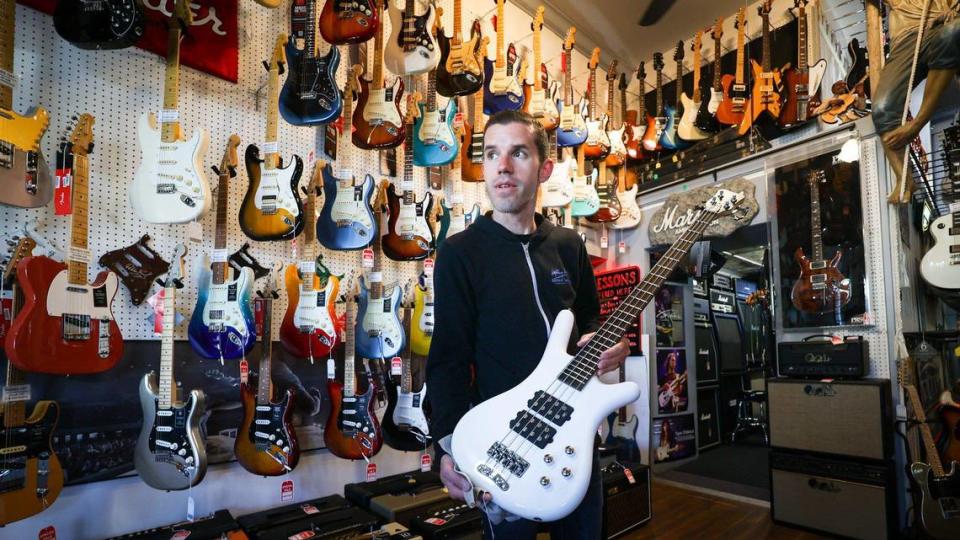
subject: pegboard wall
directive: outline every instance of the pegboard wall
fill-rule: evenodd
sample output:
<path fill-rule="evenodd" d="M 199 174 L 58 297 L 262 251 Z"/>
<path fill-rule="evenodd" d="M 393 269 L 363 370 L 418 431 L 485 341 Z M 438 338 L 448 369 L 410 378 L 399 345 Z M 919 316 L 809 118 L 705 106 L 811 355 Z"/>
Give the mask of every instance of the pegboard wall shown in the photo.
<path fill-rule="evenodd" d="M 22 112 L 39 104 L 50 113 L 50 126 L 41 146 L 49 166 L 54 167 L 58 136 L 69 126 L 71 117 L 86 112 L 94 115 L 94 151 L 90 158 L 90 191 L 89 248 L 94 261 L 108 251 L 131 245 L 147 232 L 157 253 L 169 261 L 178 242 L 188 244 L 186 287 L 177 295 L 178 310 L 187 317 L 192 311 L 197 297 L 195 258 L 212 252 L 215 226 L 215 203 L 201 219 L 204 235 L 201 244 L 188 242 L 187 225 L 150 225 L 135 214 L 128 202 L 128 190 L 142 153 L 136 141 L 136 125 L 141 115 L 161 108 L 165 59 L 134 47 L 117 51 L 83 51 L 57 36 L 50 16 L 18 4 L 16 12 L 16 41 L 15 70 L 20 79 L 14 94 L 14 109 Z M 236 85 L 181 65 L 179 107 L 182 130 L 187 137 L 202 127 L 208 130 L 210 140 L 203 171 L 213 189 L 218 179 L 208 167 L 219 164 L 228 138 L 233 132 L 241 137 L 239 174 L 229 183 L 227 249 L 231 253 L 249 241 L 251 253 L 264 266 L 297 262 L 293 242 L 257 242 L 249 240 L 240 229 L 237 214 L 249 180 L 241 158 L 247 144 L 263 146 L 266 118 L 264 97 L 267 74 L 260 63 L 270 58 L 278 32 L 289 32 L 289 3 L 271 11 L 247 0 L 239 0 L 239 77 Z M 6 238 L 22 234 L 24 223 L 36 223 L 38 233 L 62 251 L 69 247 L 70 216 L 55 216 L 52 203 L 37 210 L 0 206 L 0 235 Z M 306 162 L 300 185 L 308 183 L 316 159 L 323 159 L 323 129 L 293 126 L 279 121 L 278 150 L 285 160 L 295 153 Z M 134 307 L 127 289 L 123 286 L 112 307 L 125 339 L 156 339 L 148 320 L 152 310 L 146 302 Z M 531 16 L 508 2 L 505 9 L 505 40 L 532 49 Z M 489 17 L 496 11 L 492 3 L 465 2 L 463 8 L 464 34 L 468 35 L 470 22 L 477 17 L 483 21 L 483 34 L 491 37 L 488 56 L 495 56 L 495 33 Z M 360 269 L 360 251 L 330 251 L 317 246 L 325 264 L 337 275 Z M 349 167 L 359 176 L 368 172 L 380 181 L 379 153 L 350 147 L 350 164 L 338 163 L 334 167 Z M 418 262 L 399 263 L 382 257 L 384 282 L 403 286 L 421 270 Z M 544 29 L 542 37 L 543 58 L 552 78 L 560 75 L 562 37 Z M 575 93 L 583 93 L 587 79 L 587 56 L 575 50 L 572 60 Z M 463 185 L 464 207 L 486 200 L 482 184 Z M 453 0 L 441 0 L 443 26 L 452 34 Z M 419 200 L 427 190 L 426 170 L 416 167 L 414 180 Z M 337 85 L 344 87 L 349 58 L 347 47 L 342 47 Z M 278 331 L 287 301 L 283 294 L 274 309 L 274 336 Z M 604 104 L 606 87 L 602 68 L 598 93 Z M 186 324 L 177 327 L 176 339 L 186 339 Z M 317 35 L 321 55 L 330 49 Z M 385 36 L 390 32 L 390 19 L 384 16 Z M 90 280 L 100 268 L 91 263 Z M 425 89 L 425 75 L 419 77 L 418 86 Z M 452 193 L 450 182 L 445 182 L 444 191 Z M 438 106 L 444 106 L 446 98 L 438 97 Z"/>

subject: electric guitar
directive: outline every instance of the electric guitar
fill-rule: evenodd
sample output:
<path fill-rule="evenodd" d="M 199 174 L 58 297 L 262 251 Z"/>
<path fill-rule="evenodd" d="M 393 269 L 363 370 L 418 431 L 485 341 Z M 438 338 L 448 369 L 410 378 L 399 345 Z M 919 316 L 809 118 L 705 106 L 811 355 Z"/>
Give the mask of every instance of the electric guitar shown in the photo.
<path fill-rule="evenodd" d="M 385 385 L 388 398 L 388 405 L 383 417 L 382 432 L 386 444 L 400 451 L 422 451 L 427 447 L 429 436 L 429 426 L 423 409 L 427 392 L 426 382 L 422 383 L 418 391 L 413 391 L 413 369 L 412 364 L 415 359 L 422 363 L 426 359 L 411 352 L 411 347 L 409 342 L 401 355 L 400 384 L 396 385 L 392 379 Z M 404 307 L 404 324 L 412 332 L 417 323 L 410 320 L 410 307 Z"/>
<path fill-rule="evenodd" d="M 340 60 L 340 54 L 337 46 L 332 46 L 324 56 L 317 56 L 316 29 L 315 24 L 305 24 L 303 49 L 297 49 L 295 37 L 291 36 L 285 50 L 288 72 L 279 97 L 279 111 L 284 120 L 291 125 L 300 126 L 309 126 L 325 124 L 334 120 L 340 115 L 343 104 L 343 98 L 336 83 L 336 75 Z M 307 20 L 311 22 L 316 20 L 316 0 L 306 0 Z M 324 10 L 332 3 L 341 4 L 336 0 L 328 0 Z"/>
<path fill-rule="evenodd" d="M 26 115 L 20 115 L 12 110 L 12 87 L 0 83 L 0 203 L 14 206 L 32 208 L 45 206 L 53 197 L 53 185 L 49 168 L 42 154 L 39 145 L 49 123 L 49 115 L 45 109 L 37 107 L 29 110 Z M 14 58 L 15 0 L 0 0 L 0 71 L 13 74 Z"/>
<path fill-rule="evenodd" d="M 566 155 L 561 161 L 558 157 L 557 131 L 548 133 L 549 147 L 549 159 L 554 162 L 554 167 L 548 180 L 541 185 L 541 195 L 540 204 L 542 208 L 550 208 L 565 207 L 572 202 L 574 193 L 573 177 L 578 165 L 572 156 Z"/>
<path fill-rule="evenodd" d="M 600 207 L 600 199 L 596 187 L 599 172 L 596 167 L 589 175 L 585 173 L 585 153 L 582 145 L 576 149 L 577 161 L 577 173 L 574 177 L 573 184 L 573 198 L 571 209 L 570 217 L 589 217 L 596 213 Z"/>
<path fill-rule="evenodd" d="M 682 387 L 687 383 L 687 373 L 683 373 L 667 384 L 667 388 L 658 392 L 658 403 L 661 410 L 669 408 L 673 409 L 674 408 L 671 404 L 680 397 Z"/>
<path fill-rule="evenodd" d="M 133 0 L 58 0 L 53 16 L 55 30 L 60 37 L 81 49 L 119 49 L 128 47 L 136 43 L 143 36 L 145 29 L 145 19 L 140 2 Z"/>
<path fill-rule="evenodd" d="M 676 150 L 686 147 L 684 141 L 679 138 L 677 131 L 679 121 L 682 114 L 682 106 L 681 97 L 683 93 L 683 86 L 682 84 L 683 72 L 684 44 L 681 39 L 676 46 L 673 58 L 677 65 L 676 74 L 676 94 L 677 98 L 674 106 L 668 105 L 664 107 L 665 122 L 661 133 L 659 142 L 662 147 L 668 150 Z"/>
<path fill-rule="evenodd" d="M 721 189 L 706 202 L 703 209 L 643 280 L 610 315 L 592 338 L 572 356 L 567 353 L 575 318 L 570 310 L 563 310 L 556 317 L 542 358 L 531 375 L 514 388 L 473 407 L 459 421 L 452 435 L 452 457 L 477 490 L 492 494 L 494 502 L 508 512 L 535 521 L 553 521 L 565 517 L 579 505 L 590 483 L 593 443 L 597 428 L 610 412 L 637 399 L 641 391 L 636 383 L 604 384 L 595 375 L 601 352 L 618 341 L 710 223 L 722 215 L 732 212 L 744 195 Z"/>
<path fill-rule="evenodd" d="M 960 289 L 960 127 L 955 125 L 944 130 L 943 144 L 947 175 L 942 181 L 945 185 L 949 183 L 952 188 L 953 201 L 949 207 L 951 211 L 935 219 L 929 229 L 934 239 L 934 244 L 923 256 L 920 266 L 921 275 L 928 284 L 944 289 Z"/>
<path fill-rule="evenodd" d="M 745 114 L 738 131 L 740 135 L 745 135 L 764 113 L 773 120 L 779 119 L 782 102 L 783 83 L 780 69 L 771 67 L 771 42 L 769 24 L 769 15 L 771 8 L 771 0 L 765 0 L 758 9 L 762 22 L 762 61 L 760 65 L 751 59 L 751 66 L 753 74 L 753 85 L 750 96 L 750 100 L 745 109 Z"/>
<path fill-rule="evenodd" d="M 560 113 L 558 132 L 558 143 L 560 147 L 580 146 L 587 140 L 587 130 L 585 122 L 573 100 L 573 92 L 571 82 L 572 56 L 575 39 L 576 28 L 571 26 L 563 43 L 563 73 L 564 77 L 563 88 L 564 96 L 562 102 L 556 102 Z"/>
<path fill-rule="evenodd" d="M 254 318 L 250 303 L 254 274 L 252 268 L 244 267 L 239 271 L 236 278 L 232 278 L 227 260 L 226 238 L 227 230 L 227 200 L 229 196 L 229 179 L 236 175 L 238 136 L 231 135 L 219 167 L 212 168 L 218 177 L 216 221 L 214 249 L 208 258 L 206 254 L 196 258 L 195 272 L 198 289 L 198 298 L 188 329 L 189 342 L 196 353 L 206 359 L 240 359 L 253 347 L 256 340 L 256 331 Z"/>
<path fill-rule="evenodd" d="M 711 36 L 714 41 L 714 53 L 713 80 L 709 92 L 710 98 L 702 100 L 694 125 L 701 130 L 708 133 L 716 133 L 720 131 L 721 127 L 716 117 L 717 112 L 723 99 L 722 74 L 721 70 L 722 54 L 723 17 L 718 17 L 711 32 Z"/>
<path fill-rule="evenodd" d="M 192 24 L 193 16 L 187 0 L 177 0 L 168 24 L 168 42 L 163 97 L 163 107 L 158 116 L 152 112 L 142 115 L 138 125 L 138 138 L 142 153 L 140 163 L 129 189 L 130 204 L 136 214 L 149 223 L 182 223 L 198 219 L 210 208 L 211 192 L 202 170 L 209 140 L 207 131 L 201 128 L 195 131 L 190 139 L 183 139 L 177 106 L 178 96 L 180 44 L 182 30 Z"/>
<path fill-rule="evenodd" d="M 371 269 L 361 281 L 359 316 L 357 317 L 356 338 L 356 348 L 359 355 L 365 358 L 389 358 L 398 354 L 404 346 L 406 338 L 399 317 L 399 310 L 402 299 L 401 287 L 392 286 L 388 296 L 385 292 L 381 262 L 381 236 L 376 236 L 372 247 L 373 265 Z M 384 195 L 381 186 L 375 205 L 377 209 L 377 220 L 379 223 Z"/>
<path fill-rule="evenodd" d="M 604 440 L 604 446 L 615 447 L 618 460 L 635 462 L 640 460 L 639 447 L 637 441 L 637 429 L 639 422 L 635 414 L 627 416 L 627 408 L 625 404 L 616 411 L 607 416 L 606 422 L 608 427 L 606 436 Z M 619 383 L 626 383 L 625 370 L 625 364 L 621 363 L 619 367 Z"/>
<path fill-rule="evenodd" d="M 797 9 L 798 31 L 798 59 L 797 66 L 787 69 L 783 74 L 785 98 L 779 121 L 782 128 L 806 122 L 816 105 L 819 90 L 819 86 L 826 69 L 826 60 L 820 59 L 812 65 L 808 65 L 807 46 L 807 23 L 805 11 L 806 0 L 794 0 L 794 4 Z"/>
<path fill-rule="evenodd" d="M 920 503 L 917 512 L 922 529 L 934 540 L 947 540 L 957 538 L 960 533 L 960 476 L 956 460 L 950 463 L 948 472 L 943 465 L 927 421 L 925 408 L 910 375 L 913 367 L 911 358 L 900 362 L 898 373 L 903 390 L 912 410 L 911 416 L 919 428 L 927 462 L 920 461 L 916 455 L 915 460 L 909 467 L 910 479 L 919 492 Z"/>
<path fill-rule="evenodd" d="M 205 408 L 205 396 L 201 389 L 192 390 L 185 401 L 179 400 L 179 392 L 174 375 L 174 330 L 176 315 L 176 290 L 183 287 L 183 259 L 187 248 L 181 243 L 176 249 L 167 277 L 163 282 L 163 315 L 159 374 L 151 372 L 144 376 L 139 388 L 140 401 L 143 414 L 143 423 L 134 453 L 134 465 L 142 480 L 151 487 L 167 491 L 187 489 L 199 483 L 205 475 L 207 466 L 205 442 L 201 434 L 200 424 Z"/>
<path fill-rule="evenodd" d="M 662 53 L 656 52 L 653 56 L 653 63 L 656 74 L 656 110 L 653 116 L 647 116 L 647 121 L 642 140 L 642 148 L 647 152 L 655 152 L 662 149 L 661 141 L 663 130 L 667 120 L 664 113 L 662 86 L 663 82 L 662 75 L 662 71 L 665 66 Z"/>
<path fill-rule="evenodd" d="M 304 206 L 305 224 L 302 250 L 299 262 L 287 266 L 285 273 L 285 284 L 288 300 L 287 309 L 280 327 L 280 341 L 285 350 L 296 357 L 312 359 L 327 356 L 335 345 L 340 330 L 335 313 L 335 302 L 338 297 L 340 280 L 318 261 L 314 235 L 315 205 L 323 164 L 318 164 L 306 190 L 306 201 Z"/>
<path fill-rule="evenodd" d="M 361 68 L 359 65 L 354 65 L 347 78 L 344 94 L 346 95 L 343 118 L 343 129 L 339 146 L 340 152 L 338 163 L 347 165 L 339 170 L 335 174 L 331 164 L 327 164 L 322 168 L 324 201 L 316 227 L 316 236 L 321 245 L 328 249 L 339 250 L 357 250 L 368 246 L 378 234 L 378 224 L 370 207 L 370 201 L 375 185 L 374 177 L 367 172 L 361 182 L 357 181 L 353 171 L 349 166 L 352 162 L 350 145 L 353 99 L 353 94 Z"/>
<path fill-rule="evenodd" d="M 461 14 L 461 0 L 453 0 L 453 33 L 452 38 L 447 38 L 444 32 L 440 31 L 436 35 L 440 51 L 440 60 L 436 70 L 436 78 L 437 92 L 446 97 L 453 97 L 461 95 L 470 95 L 480 90 L 483 84 L 483 67 L 477 55 L 481 37 L 479 20 L 474 21 L 471 30 L 471 35 L 468 41 L 463 40 L 461 32 L 462 25 Z"/>
<path fill-rule="evenodd" d="M 494 62 L 484 57 L 484 87 L 483 110 L 485 114 L 491 115 L 502 110 L 519 110 L 524 106 L 523 94 L 516 63 L 517 57 L 514 45 L 510 43 L 509 50 L 505 51 L 505 21 L 504 10 L 505 0 L 497 0 L 497 10 L 495 23 L 497 36 L 496 49 L 496 56 Z"/>
<path fill-rule="evenodd" d="M 646 80 L 645 62 L 640 62 L 637 70 L 636 77 L 639 82 L 639 92 L 638 109 L 636 115 L 635 123 L 629 131 L 630 135 L 626 143 L 627 153 L 629 160 L 634 161 L 643 160 L 645 151 L 643 141 L 647 132 L 647 127 L 653 119 L 647 112 L 646 107 Z M 626 87 L 625 80 L 625 76 L 623 76 L 623 84 L 620 86 Z M 625 96 L 623 100 L 625 105 Z"/>
<path fill-rule="evenodd" d="M 461 160 L 461 173 L 463 181 L 472 182 L 483 182 L 483 142 L 486 119 L 483 110 L 483 92 L 473 93 L 473 106 L 472 119 L 468 121 L 465 119 L 462 133 L 461 148 L 466 154 Z M 485 35 L 481 40 L 477 53 L 478 60 L 482 60 L 486 55 L 487 46 L 490 39 Z"/>
<path fill-rule="evenodd" d="M 426 218 L 431 215 L 433 204 L 433 195 L 428 191 L 418 203 L 414 190 L 412 144 L 413 132 L 413 122 L 418 108 L 415 104 L 420 95 L 416 93 L 411 96 L 408 110 L 406 128 L 407 132 L 404 155 L 404 173 L 401 182 L 401 195 L 394 184 L 389 184 L 386 190 L 389 213 L 388 223 L 383 235 L 383 251 L 386 256 L 397 261 L 419 260 L 427 257 L 434 245 L 434 233 Z"/>
<path fill-rule="evenodd" d="M 379 8 L 377 6 L 377 0 L 327 0 L 321 12 L 318 24 L 321 35 L 325 41 L 333 45 L 340 45 L 364 42 L 372 38 L 377 29 L 381 25 Z M 315 20 L 308 15 L 308 21 Z M 307 0 L 311 3 L 315 0 Z"/>
<path fill-rule="evenodd" d="M 0 526 L 38 514 L 54 503 L 61 491 L 64 481 L 63 471 L 58 458 L 52 448 L 52 434 L 56 430 L 59 414 L 59 405 L 54 401 L 38 399 L 30 416 L 26 417 L 26 403 L 30 400 L 29 391 L 26 395 L 21 392 L 27 388 L 24 373 L 15 367 L 12 362 L 7 362 L 5 383 L 2 394 L 8 398 L 0 403 L 0 453 L 3 457 L 0 462 Z M 11 316 L 15 316 L 24 300 L 15 279 L 17 267 L 24 258 L 29 257 L 36 244 L 29 236 L 17 240 L 2 275 L 4 283 L 13 283 L 13 307 Z"/>
<path fill-rule="evenodd" d="M 54 374 L 90 374 L 112 369 L 123 355 L 123 338 L 112 312 L 112 303 L 119 287 L 118 276 L 110 271 L 100 272 L 92 284 L 87 284 L 88 264 L 91 259 L 88 245 L 89 153 L 93 146 L 93 116 L 84 113 L 78 119 L 70 137 L 70 144 L 61 148 L 67 162 L 72 152 L 73 178 L 73 207 L 70 232 L 71 242 L 66 265 L 46 257 L 27 257 L 17 267 L 18 280 L 26 302 L 13 322 L 4 342 L 8 360 L 24 371 Z"/>
<path fill-rule="evenodd" d="M 723 93 L 723 97 L 716 112 L 716 118 L 721 125 L 738 125 L 743 121 L 744 113 L 750 96 L 745 81 L 745 35 L 746 21 L 745 8 L 741 7 L 738 11 L 735 25 L 737 29 L 736 75 L 724 74 L 721 79 L 721 85 Z"/>
<path fill-rule="evenodd" d="M 457 111 L 457 99 L 448 99 L 446 105 L 442 110 L 438 109 L 436 86 L 436 70 L 431 70 L 427 77 L 427 102 L 418 104 L 419 114 L 414 124 L 413 155 L 413 164 L 422 167 L 440 166 L 449 164 L 459 152 L 459 141 L 453 129 L 453 121 Z"/>
<path fill-rule="evenodd" d="M 354 312 L 355 306 L 353 299 L 348 296 L 346 310 L 344 369 L 343 384 L 332 378 L 327 384 L 331 407 L 324 429 L 324 444 L 334 455 L 346 459 L 357 459 L 370 458 L 380 450 L 383 442 L 379 423 L 375 413 L 373 397 L 376 391 L 376 384 L 369 379 L 367 390 L 361 394 L 357 392 L 355 372 L 355 342 L 353 332 L 356 317 Z"/>
<path fill-rule="evenodd" d="M 599 200 L 599 209 L 592 215 L 587 217 L 588 221 L 596 223 L 607 223 L 616 221 L 619 217 L 620 213 L 619 201 L 616 195 L 617 188 L 616 183 L 609 182 L 607 166 L 605 161 L 601 160 L 596 170 L 598 171 L 595 181 L 596 189 Z"/>
<path fill-rule="evenodd" d="M 638 189 L 638 184 L 636 183 L 629 189 L 625 189 L 626 181 L 626 174 L 625 167 L 621 167 L 618 171 L 617 178 L 618 187 L 616 195 L 620 211 L 618 218 L 610 226 L 614 229 L 624 229 L 633 228 L 639 225 L 642 219 L 642 212 L 636 201 Z"/>
<path fill-rule="evenodd" d="M 434 326 L 434 285 L 432 273 L 428 274 L 421 263 L 421 270 L 414 288 L 414 307 L 412 323 L 404 325 L 409 329 L 409 343 L 411 351 L 415 354 L 425 357 L 429 352 Z"/>
<path fill-rule="evenodd" d="M 626 108 L 622 108 L 619 114 L 615 111 L 614 102 L 614 83 L 617 79 L 617 62 L 615 59 L 608 68 L 606 78 L 608 85 L 607 115 L 611 120 L 616 128 L 607 130 L 607 135 L 610 145 L 610 150 L 606 158 L 606 165 L 609 167 L 619 167 L 625 164 L 627 155 L 625 143 L 627 126 L 622 115 Z M 625 96 L 623 99 L 625 105 Z"/>
<path fill-rule="evenodd" d="M 826 181 L 825 173 L 821 170 L 811 170 L 808 176 L 811 200 L 811 259 L 805 256 L 802 247 L 797 248 L 794 257 L 801 269 L 800 275 L 792 287 L 791 300 L 796 308 L 806 313 L 817 314 L 832 312 L 837 312 L 851 300 L 851 281 L 844 277 L 837 268 L 843 252 L 839 249 L 829 261 L 824 258 L 820 214 L 819 184 Z"/>
<path fill-rule="evenodd" d="M 299 459 L 297 436 L 292 424 L 295 394 L 292 387 L 281 393 L 275 402 L 271 375 L 272 355 L 272 313 L 273 301 L 279 297 L 273 271 L 266 280 L 265 290 L 258 293 L 261 298 L 264 316 L 261 343 L 261 356 L 257 377 L 258 381 L 256 392 L 249 383 L 242 381 L 240 385 L 241 400 L 243 404 L 244 415 L 235 440 L 234 453 L 239 463 L 249 472 L 264 476 L 276 476 L 291 472 L 296 466 Z"/>
<path fill-rule="evenodd" d="M 683 113 L 677 128 L 677 133 L 682 140 L 689 141 L 695 141 L 705 139 L 710 136 L 696 125 L 696 120 L 699 115 L 702 106 L 700 82 L 701 61 L 702 31 L 697 31 L 692 45 L 694 77 L 693 95 L 691 99 L 686 93 L 682 93 L 680 99 L 683 109 Z"/>
<path fill-rule="evenodd" d="M 351 138 L 355 146 L 362 149 L 382 149 L 398 147 L 403 141 L 405 134 L 400 106 L 404 87 L 402 77 L 398 75 L 390 87 L 386 87 L 384 79 L 383 40 L 383 24 L 378 24 L 376 30 L 374 40 L 374 56 L 372 81 L 368 81 L 361 77 L 359 81 L 360 89 L 352 120 L 354 129 Z M 385 2 L 380 2 L 376 9 L 382 10 Z"/>
<path fill-rule="evenodd" d="M 245 154 L 245 165 L 250 180 L 239 211 L 239 221 L 241 229 L 250 239 L 258 241 L 283 240 L 298 236 L 304 227 L 302 205 L 297 187 L 302 174 L 303 162 L 299 156 L 292 154 L 292 159 L 284 168 L 278 150 L 278 110 L 276 106 L 279 89 L 279 74 L 285 61 L 284 54 L 284 45 L 287 41 L 287 34 L 279 34 L 269 66 L 269 77 L 266 104 L 266 130 L 262 159 L 260 148 L 253 144 L 248 145 Z"/>
<path fill-rule="evenodd" d="M 460 233 L 477 220 L 480 214 L 479 204 L 475 203 L 468 213 L 464 209 L 461 176 L 461 166 L 462 152 L 458 152 L 453 162 L 448 169 L 442 171 L 448 175 L 453 186 L 452 195 L 449 202 L 444 198 L 440 204 L 442 212 L 440 218 L 440 227 L 436 241 L 438 251 L 446 239 L 453 235 Z"/>
<path fill-rule="evenodd" d="M 387 42 L 384 61 L 387 68 L 397 76 L 413 75 L 430 71 L 436 68 L 440 60 L 439 49 L 433 30 L 437 18 L 435 4 L 417 0 L 404 0 L 404 9 L 399 9 L 395 0 L 382 0 L 386 3 L 392 3 L 389 7 L 389 15 L 391 26 L 391 36 Z M 425 7 L 426 11 L 420 15 L 415 14 L 417 3 Z"/>
<path fill-rule="evenodd" d="M 609 117 L 604 113 L 598 116 L 597 107 L 596 72 L 599 62 L 600 48 L 596 47 L 593 51 L 588 64 L 589 72 L 589 117 L 586 122 L 587 136 L 584 146 L 585 157 L 592 160 L 605 158 L 610 150 L 610 142 L 606 129 Z"/>
<path fill-rule="evenodd" d="M 542 61 L 542 52 L 541 39 L 545 8 L 541 5 L 537 8 L 531 26 L 533 33 L 534 78 L 532 88 L 524 84 L 524 101 L 523 110 L 538 120 L 547 132 L 557 129 L 559 121 L 559 112 L 555 102 L 549 94 L 546 66 Z"/>

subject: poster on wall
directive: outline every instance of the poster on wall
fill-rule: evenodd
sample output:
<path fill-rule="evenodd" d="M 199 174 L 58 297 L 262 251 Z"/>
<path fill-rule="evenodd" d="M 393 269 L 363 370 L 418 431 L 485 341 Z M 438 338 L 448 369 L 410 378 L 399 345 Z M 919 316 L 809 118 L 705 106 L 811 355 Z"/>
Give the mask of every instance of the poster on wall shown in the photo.
<path fill-rule="evenodd" d="M 672 414 L 686 411 L 688 407 L 687 363 L 684 349 L 657 349 L 657 388 L 658 414 Z"/>
<path fill-rule="evenodd" d="M 679 285 L 672 285 L 666 284 L 656 293 L 655 300 L 656 342 L 656 347 L 685 347 L 683 314 L 683 287 Z"/>
<path fill-rule="evenodd" d="M 601 321 L 605 321 L 608 316 L 615 311 L 640 281 L 641 274 L 638 266 L 626 266 L 596 273 L 596 279 L 600 308 L 600 315 Z M 630 356 L 639 356 L 643 354 L 640 346 L 639 339 L 641 329 L 639 317 L 628 328 L 624 335 L 630 341 Z"/>
<path fill-rule="evenodd" d="M 680 416 L 663 418 L 655 418 L 653 424 L 653 437 L 654 463 L 661 463 L 683 459 L 695 455 L 695 438 L 694 415 L 689 414 Z"/>

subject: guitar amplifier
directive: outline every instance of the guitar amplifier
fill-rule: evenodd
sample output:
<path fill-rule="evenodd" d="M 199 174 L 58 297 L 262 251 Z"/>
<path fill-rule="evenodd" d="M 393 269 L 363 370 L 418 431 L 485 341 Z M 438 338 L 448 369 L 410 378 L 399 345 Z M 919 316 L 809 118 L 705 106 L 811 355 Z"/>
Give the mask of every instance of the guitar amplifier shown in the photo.
<path fill-rule="evenodd" d="M 308 515 L 299 520 L 278 525 L 261 530 L 255 534 L 249 536 L 254 540 L 288 540 L 292 538 L 304 538 L 334 540 L 358 537 L 379 529 L 380 520 L 376 515 L 357 507 L 351 506 L 344 509 L 318 514 Z"/>
<path fill-rule="evenodd" d="M 468 507 L 465 503 L 448 499 L 423 509 L 421 513 L 411 519 L 410 528 L 419 533 L 427 540 L 454 539 L 462 540 L 482 538 L 482 517 L 479 509 Z"/>
<path fill-rule="evenodd" d="M 697 390 L 697 449 L 701 450 L 715 446 L 721 442 L 720 419 L 720 388 L 714 387 L 712 388 L 701 388 Z"/>
<path fill-rule="evenodd" d="M 725 290 L 711 289 L 710 292 L 710 307 L 713 312 L 731 314 L 735 313 L 736 299 L 734 293 Z"/>
<path fill-rule="evenodd" d="M 782 379 L 772 378 L 767 380 L 770 444 L 775 448 L 790 449 L 878 460 L 887 460 L 893 455 L 893 411 L 891 399 L 890 381 L 886 379 L 872 379 L 826 382 L 796 379 Z"/>
<path fill-rule="evenodd" d="M 877 464 L 799 454 L 774 450 L 770 452 L 771 516 L 775 522 L 790 524 L 851 538 L 877 539 L 894 538 L 898 520 L 896 511 L 897 485 L 892 462 Z"/>
<path fill-rule="evenodd" d="M 641 464 L 623 462 L 613 464 L 601 470 L 603 477 L 604 502 L 603 519 L 603 538 L 609 539 L 618 537 L 649 521 L 652 516 L 649 467 Z"/>
<path fill-rule="evenodd" d="M 868 370 L 868 343 L 860 336 L 846 336 L 841 343 L 835 344 L 828 339 L 811 340 L 808 338 L 799 342 L 782 342 L 778 343 L 777 370 L 779 375 L 788 377 L 831 378 L 860 378 L 865 376 Z"/>
<path fill-rule="evenodd" d="M 370 509 L 370 503 L 373 498 L 389 494 L 396 495 L 422 491 L 430 487 L 443 487 L 438 473 L 430 471 L 424 473 L 418 470 L 384 477 L 371 482 L 354 483 L 345 485 L 344 494 L 349 501 L 361 507 Z"/>
<path fill-rule="evenodd" d="M 452 500 L 441 486 L 427 486 L 419 489 L 396 494 L 386 494 L 375 497 L 370 500 L 370 510 L 385 519 L 407 525 L 411 519 L 422 512 L 425 507 L 441 502 L 448 502 Z"/>
<path fill-rule="evenodd" d="M 143 540 L 168 540 L 179 534 L 183 538 L 206 540 L 245 540 L 249 538 L 244 532 L 228 510 L 219 510 L 207 517 L 198 519 L 192 522 L 187 522 L 148 529 L 111 538 L 110 540 L 132 539 Z"/>
<path fill-rule="evenodd" d="M 325 497 L 245 515 L 236 520 L 251 538 L 262 538 L 269 531 L 270 537 L 278 537 L 277 529 L 290 529 L 305 530 L 312 526 L 319 529 L 336 531 L 349 525 L 348 519 L 356 519 L 362 527 L 357 531 L 366 532 L 380 520 L 376 516 L 355 507 L 340 495 L 332 495 Z M 354 514 L 353 510 L 361 511 Z"/>

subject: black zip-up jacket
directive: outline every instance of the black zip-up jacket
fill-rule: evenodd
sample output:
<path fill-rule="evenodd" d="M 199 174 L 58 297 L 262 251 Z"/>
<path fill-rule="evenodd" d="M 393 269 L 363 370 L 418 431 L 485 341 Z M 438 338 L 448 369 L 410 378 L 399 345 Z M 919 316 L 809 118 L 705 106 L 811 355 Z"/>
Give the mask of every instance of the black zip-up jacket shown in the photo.
<path fill-rule="evenodd" d="M 532 235 L 516 235 L 493 220 L 488 214 L 481 217 L 466 230 L 447 239 L 438 254 L 434 275 L 435 297 L 435 326 L 428 358 L 426 379 L 431 410 L 430 431 L 434 442 L 453 432 L 457 423 L 471 406 L 513 388 L 529 375 L 539 363 L 555 318 L 562 309 L 571 309 L 577 321 L 570 340 L 571 348 L 582 334 L 594 331 L 599 327 L 599 303 L 592 266 L 584 244 L 575 231 L 555 226 L 539 214 L 535 216 L 537 228 Z M 442 452 L 437 444 L 438 460 Z"/>

